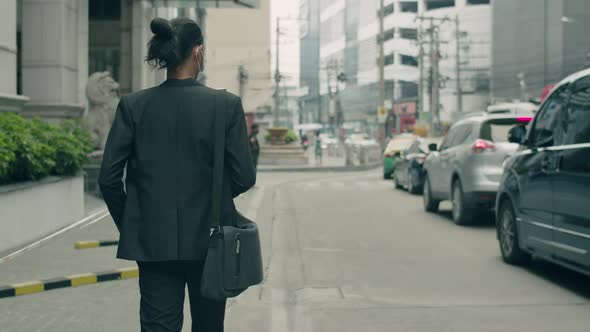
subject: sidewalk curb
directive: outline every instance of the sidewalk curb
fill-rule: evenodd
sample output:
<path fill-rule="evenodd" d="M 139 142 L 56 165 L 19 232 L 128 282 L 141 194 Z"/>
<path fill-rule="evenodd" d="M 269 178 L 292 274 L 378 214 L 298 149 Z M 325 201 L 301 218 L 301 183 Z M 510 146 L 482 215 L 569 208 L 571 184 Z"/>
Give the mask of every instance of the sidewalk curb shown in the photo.
<path fill-rule="evenodd" d="M 122 280 L 136 278 L 140 275 L 137 266 L 113 270 L 95 273 L 78 274 L 38 281 L 33 281 L 5 286 L 0 286 L 0 298 L 4 298 L 37 293 L 54 289 L 75 287 L 103 282 L 117 280 Z"/>
<path fill-rule="evenodd" d="M 114 246 L 118 245 L 119 241 L 117 240 L 92 240 L 90 241 L 81 241 L 77 242 L 74 244 L 74 248 L 79 250 L 84 249 L 97 248 L 99 247 Z"/>
<path fill-rule="evenodd" d="M 382 166 L 382 161 L 364 165 L 348 166 L 337 166 L 315 167 L 297 167 L 285 168 L 275 167 L 263 168 L 265 167 L 258 168 L 258 172 L 264 172 L 262 173 L 273 172 L 343 172 L 364 171 L 371 170 Z"/>

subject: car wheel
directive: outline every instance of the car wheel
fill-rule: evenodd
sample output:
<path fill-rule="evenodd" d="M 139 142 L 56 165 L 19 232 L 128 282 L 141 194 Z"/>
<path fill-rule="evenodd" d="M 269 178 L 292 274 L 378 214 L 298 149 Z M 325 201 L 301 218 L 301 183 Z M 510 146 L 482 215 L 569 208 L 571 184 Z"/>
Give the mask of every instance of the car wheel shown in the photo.
<path fill-rule="evenodd" d="M 418 186 L 414 185 L 414 181 L 412 179 L 411 173 L 409 170 L 408 175 L 408 191 L 412 194 L 419 194 L 419 190 L 420 188 Z"/>
<path fill-rule="evenodd" d="M 423 197 L 423 202 L 424 210 L 428 212 L 437 212 L 438 210 L 440 201 L 433 199 L 430 184 L 430 182 L 427 176 L 426 176 L 424 184 Z"/>
<path fill-rule="evenodd" d="M 453 182 L 452 191 L 452 215 L 454 223 L 458 225 L 466 225 L 472 223 L 474 218 L 474 210 L 468 206 L 468 203 L 466 202 L 462 188 L 461 181 L 457 179 Z"/>
<path fill-rule="evenodd" d="M 519 245 L 518 229 L 516 223 L 516 218 L 513 207 L 509 200 L 504 200 L 501 205 L 498 215 L 498 220 L 497 224 L 501 254 L 504 261 L 509 264 L 520 265 L 527 263 L 531 259 L 531 255 L 522 250 Z"/>

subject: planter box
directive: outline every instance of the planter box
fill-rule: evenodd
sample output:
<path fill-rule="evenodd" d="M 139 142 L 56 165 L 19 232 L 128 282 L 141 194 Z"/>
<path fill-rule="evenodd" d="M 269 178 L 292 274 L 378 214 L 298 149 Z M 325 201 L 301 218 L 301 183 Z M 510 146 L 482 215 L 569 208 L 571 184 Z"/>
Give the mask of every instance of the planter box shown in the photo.
<path fill-rule="evenodd" d="M 84 207 L 83 176 L 77 177 L 61 178 L 55 177 L 47 178 L 37 182 L 29 182 L 4 186 L 0 186 L 0 252 L 4 252 L 27 244 L 84 218 Z"/>

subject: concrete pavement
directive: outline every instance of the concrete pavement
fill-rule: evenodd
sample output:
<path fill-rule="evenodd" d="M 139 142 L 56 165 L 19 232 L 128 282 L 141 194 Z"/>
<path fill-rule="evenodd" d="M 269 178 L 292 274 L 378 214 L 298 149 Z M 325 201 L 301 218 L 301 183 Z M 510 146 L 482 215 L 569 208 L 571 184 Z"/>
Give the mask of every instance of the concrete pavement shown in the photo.
<path fill-rule="evenodd" d="M 257 220 L 261 230 L 266 267 L 266 282 L 228 303 L 227 331 L 311 332 L 350 331 L 499 331 L 587 331 L 590 324 L 590 285 L 588 278 L 542 262 L 535 262 L 526 268 L 509 267 L 501 261 L 492 224 L 469 227 L 458 227 L 451 223 L 448 212 L 427 215 L 422 210 L 420 197 L 394 190 L 392 182 L 381 180 L 379 171 L 356 173 L 263 173 L 254 191 L 238 199 L 239 210 Z M 0 331 L 138 331 L 138 295 L 137 280 L 125 280 L 0 300 Z M 0 265 L 0 284 L 76 273 L 97 271 L 130 265 L 114 259 L 114 247 L 77 251 L 72 247 L 75 241 L 87 239 L 103 239 L 115 236 L 116 232 L 110 220 L 103 220 L 86 228 L 68 233 L 43 246 Z M 190 330 L 190 318 L 187 312 L 184 332 Z"/>

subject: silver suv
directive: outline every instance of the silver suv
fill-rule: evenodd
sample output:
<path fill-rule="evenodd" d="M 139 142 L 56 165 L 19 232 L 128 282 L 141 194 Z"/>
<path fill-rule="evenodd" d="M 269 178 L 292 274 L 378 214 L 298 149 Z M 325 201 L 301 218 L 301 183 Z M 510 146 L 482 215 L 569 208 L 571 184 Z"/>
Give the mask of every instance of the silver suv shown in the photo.
<path fill-rule="evenodd" d="M 477 113 L 466 116 L 451 127 L 439 149 L 434 145 L 429 146 L 431 152 L 424 163 L 425 177 L 423 196 L 424 209 L 429 212 L 437 212 L 441 200 L 451 200 L 453 221 L 457 224 L 462 225 L 474 222 L 479 212 L 493 210 L 496 195 L 503 170 L 502 164 L 507 157 L 518 149 L 520 145 L 508 142 L 509 131 L 516 126 L 524 126 L 532 120 L 532 113 L 526 115 Z"/>

